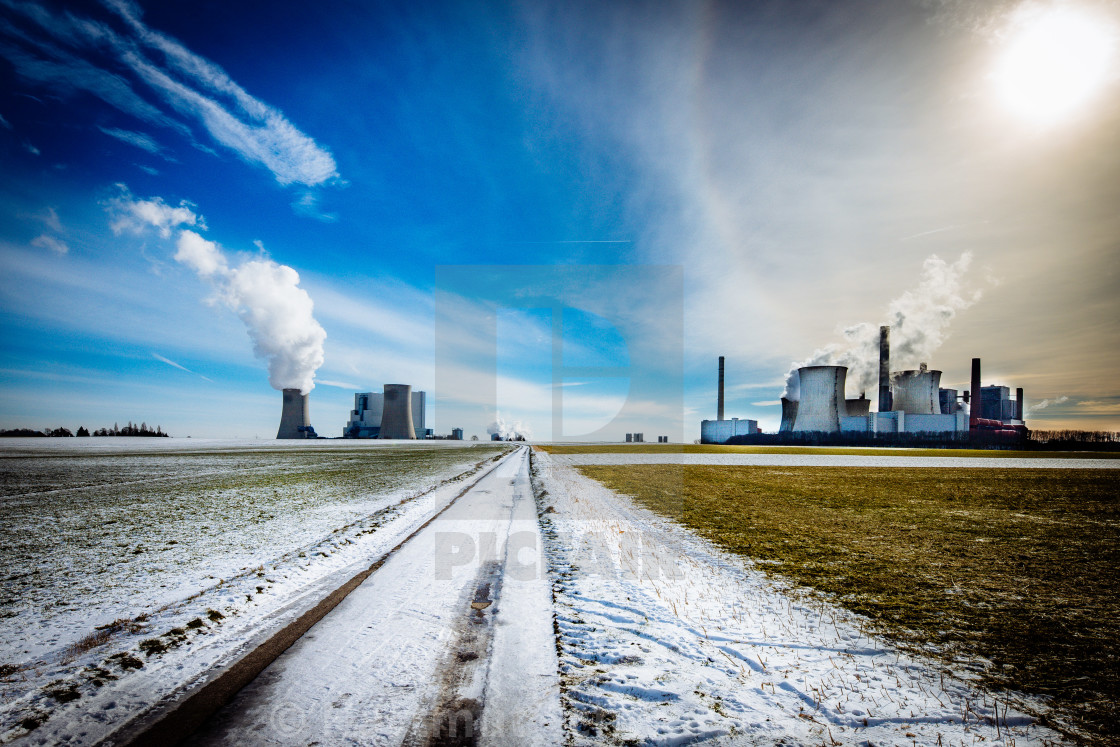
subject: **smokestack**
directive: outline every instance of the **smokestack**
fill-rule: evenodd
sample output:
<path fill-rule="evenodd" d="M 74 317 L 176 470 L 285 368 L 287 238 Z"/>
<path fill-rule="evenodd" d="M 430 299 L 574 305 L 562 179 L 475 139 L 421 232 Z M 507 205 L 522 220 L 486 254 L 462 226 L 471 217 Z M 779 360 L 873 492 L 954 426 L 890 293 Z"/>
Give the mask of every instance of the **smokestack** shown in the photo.
<path fill-rule="evenodd" d="M 379 437 L 383 439 L 416 439 L 412 408 L 411 385 L 397 384 L 384 384 L 384 406 Z"/>
<path fill-rule="evenodd" d="M 1016 420 L 1023 421 L 1025 412 L 1024 403 L 1024 392 L 1023 388 L 1016 388 Z"/>
<path fill-rule="evenodd" d="M 724 383 L 725 361 L 725 357 L 720 355 L 718 367 L 718 383 L 717 406 L 717 420 L 721 421 L 724 420 Z"/>
<path fill-rule="evenodd" d="M 879 385 L 878 412 L 886 412 L 892 410 L 889 375 L 889 342 L 890 326 L 880 326 L 879 360 Z"/>
<path fill-rule="evenodd" d="M 981 358 L 973 358 L 971 372 L 970 409 L 970 420 L 974 420 L 982 417 L 981 378 Z"/>
<path fill-rule="evenodd" d="M 284 388 L 283 393 L 283 404 L 281 420 L 276 439 L 304 439 L 309 437 L 309 433 L 306 429 L 310 427 L 309 416 L 309 406 L 308 395 L 303 394 L 299 388 Z"/>

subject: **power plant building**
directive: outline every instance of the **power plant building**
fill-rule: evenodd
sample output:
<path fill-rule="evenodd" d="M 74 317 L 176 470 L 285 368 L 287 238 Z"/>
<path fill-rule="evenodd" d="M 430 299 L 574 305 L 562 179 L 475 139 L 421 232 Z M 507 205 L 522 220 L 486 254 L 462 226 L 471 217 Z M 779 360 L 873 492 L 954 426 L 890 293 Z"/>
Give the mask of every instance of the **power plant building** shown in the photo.
<path fill-rule="evenodd" d="M 717 420 L 701 420 L 701 444 L 723 444 L 734 436 L 751 435 L 761 433 L 756 420 L 733 418 L 729 420 L 724 418 L 724 393 L 725 357 L 720 355 L 718 363 Z"/>
<path fill-rule="evenodd" d="M 1017 437 L 1025 430 L 1022 388 L 1017 389 L 1015 399 L 1010 398 L 1010 388 L 1002 386 L 980 387 L 980 358 L 972 359 L 972 388 L 963 398 L 970 403 L 968 410 L 958 403 L 958 390 L 940 388 L 941 371 L 929 370 L 923 363 L 918 370 L 889 371 L 889 326 L 880 329 L 880 371 L 878 412 L 870 412 L 870 401 L 863 396 L 858 399 L 843 399 L 847 368 L 842 366 L 811 366 L 798 369 L 800 380 L 800 400 L 783 399 L 780 432 L 863 433 L 888 434 L 965 434 L 975 431 L 997 432 L 1001 437 Z"/>
<path fill-rule="evenodd" d="M 426 438 L 432 436 L 433 430 L 426 428 L 425 391 L 411 391 L 411 385 L 385 385 L 385 392 L 374 392 L 356 393 L 354 407 L 350 414 L 350 420 L 344 428 L 343 437 L 356 438 Z M 385 417 L 387 399 L 390 403 L 389 418 Z M 406 425 L 411 420 L 411 435 Z M 401 387 L 408 389 L 407 394 Z"/>

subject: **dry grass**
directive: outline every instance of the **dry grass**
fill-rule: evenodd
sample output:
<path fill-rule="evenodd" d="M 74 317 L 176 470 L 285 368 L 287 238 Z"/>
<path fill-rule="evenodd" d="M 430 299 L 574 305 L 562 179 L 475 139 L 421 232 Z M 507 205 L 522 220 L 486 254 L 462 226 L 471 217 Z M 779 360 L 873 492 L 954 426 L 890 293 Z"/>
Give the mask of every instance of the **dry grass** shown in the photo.
<path fill-rule="evenodd" d="M 1120 470 L 826 468 L 822 467 L 584 466 L 580 471 L 693 529 L 731 551 L 765 562 L 760 567 L 831 595 L 852 610 L 869 616 L 881 631 L 906 644 L 935 648 L 952 661 L 975 661 L 988 685 L 1053 697 L 1053 725 L 1094 745 L 1120 743 Z"/>
<path fill-rule="evenodd" d="M 1120 455 L 1115 452 L 1062 451 L 1025 451 L 990 449 L 948 449 L 889 447 L 764 446 L 701 444 L 670 444 L 641 443 L 633 444 L 540 444 L 533 447 L 546 452 L 559 454 L 633 453 L 684 454 L 801 454 L 814 455 L 877 456 L 1018 458 L 1041 459 L 1067 458 L 1086 459 L 1109 459 L 1120 460 Z"/>

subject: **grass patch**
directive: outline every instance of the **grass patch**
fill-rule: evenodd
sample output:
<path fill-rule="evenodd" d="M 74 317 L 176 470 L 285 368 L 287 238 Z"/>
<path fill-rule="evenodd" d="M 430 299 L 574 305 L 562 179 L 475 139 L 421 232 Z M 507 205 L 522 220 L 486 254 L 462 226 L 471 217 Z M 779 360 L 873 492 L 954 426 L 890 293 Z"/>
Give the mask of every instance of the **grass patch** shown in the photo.
<path fill-rule="evenodd" d="M 986 684 L 1052 697 L 1054 725 L 1066 733 L 1097 744 L 1120 744 L 1120 470 L 976 469 L 627 465 L 579 467 L 581 472 L 680 522 L 732 552 L 762 561 L 760 568 L 829 594 L 854 611 L 868 616 L 882 632 L 905 644 L 937 648 L 948 660 L 991 663 L 981 670 Z"/>
<path fill-rule="evenodd" d="M 1118 453 L 1078 451 L 1031 451 L 971 449 L 955 449 L 868 447 L 764 446 L 701 444 L 643 444 L 578 444 L 566 445 L 552 444 L 534 445 L 537 449 L 554 454 L 636 453 L 678 454 L 798 454 L 821 455 L 935 457 L 1055 459 L 1053 458 L 1108 459 L 1120 460 Z"/>

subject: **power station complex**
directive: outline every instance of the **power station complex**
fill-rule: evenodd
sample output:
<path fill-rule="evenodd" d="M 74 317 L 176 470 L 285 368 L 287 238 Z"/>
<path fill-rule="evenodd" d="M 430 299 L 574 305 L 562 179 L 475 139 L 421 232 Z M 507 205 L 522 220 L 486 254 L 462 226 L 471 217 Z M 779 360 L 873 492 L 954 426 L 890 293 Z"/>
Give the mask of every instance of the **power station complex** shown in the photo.
<path fill-rule="evenodd" d="M 367 392 L 355 394 L 355 406 L 351 412 L 349 421 L 343 430 L 343 437 L 351 438 L 414 439 L 432 437 L 432 430 L 426 428 L 425 391 L 413 392 L 410 384 L 386 384 L 382 393 Z M 318 438 L 317 434 L 310 424 L 308 396 L 297 389 L 284 389 L 282 416 L 276 439 L 295 439 Z M 460 440 L 462 436 L 461 429 L 457 429 Z"/>
<path fill-rule="evenodd" d="M 979 358 L 972 359 L 971 388 L 960 395 L 956 389 L 940 388 L 941 371 L 929 370 L 923 363 L 919 369 L 889 372 L 889 327 L 880 327 L 879 385 L 877 411 L 871 411 L 871 401 L 863 395 L 855 399 L 845 398 L 847 368 L 843 366 L 819 365 L 799 368 L 800 397 L 796 400 L 783 397 L 779 433 L 861 434 L 910 434 L 963 439 L 971 435 L 980 435 L 995 441 L 1015 441 L 1025 434 L 1023 389 L 1019 387 L 1013 400 L 1008 386 L 981 386 L 981 363 Z M 723 419 L 724 360 L 720 357 L 717 421 L 701 421 L 701 443 L 724 443 L 733 436 L 760 433 L 754 420 Z"/>

